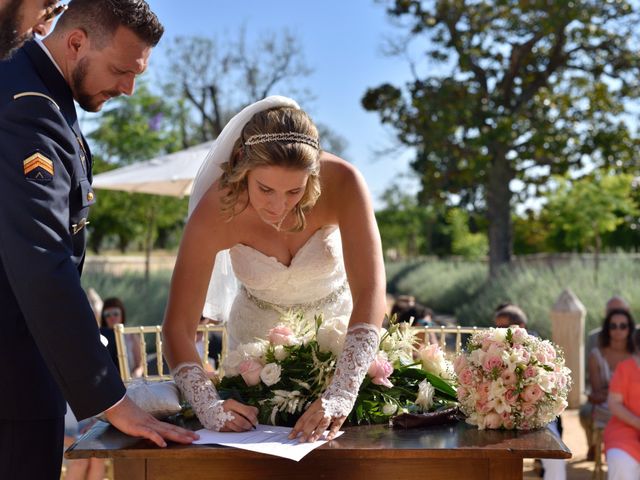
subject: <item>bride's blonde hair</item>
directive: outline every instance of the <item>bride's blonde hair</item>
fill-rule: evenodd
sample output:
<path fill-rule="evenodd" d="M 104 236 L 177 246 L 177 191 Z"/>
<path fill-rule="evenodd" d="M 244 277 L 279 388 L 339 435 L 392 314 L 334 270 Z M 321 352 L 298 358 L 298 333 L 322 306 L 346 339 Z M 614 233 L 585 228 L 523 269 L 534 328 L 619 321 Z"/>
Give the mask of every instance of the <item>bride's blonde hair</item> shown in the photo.
<path fill-rule="evenodd" d="M 274 166 L 306 171 L 309 175 L 304 194 L 294 208 L 294 225 L 286 231 L 295 232 L 303 230 L 306 225 L 305 215 L 315 204 L 321 193 L 319 174 L 320 167 L 319 163 L 320 151 L 318 141 L 318 130 L 308 115 L 302 110 L 289 107 L 279 107 L 256 113 L 244 127 L 239 139 L 235 142 L 231 158 L 220 166 L 223 171 L 220 181 L 220 189 L 224 191 L 222 198 L 222 212 L 230 220 L 246 208 L 249 201 L 238 210 L 237 206 L 241 194 L 247 191 L 247 178 L 249 171 L 257 167 Z"/>

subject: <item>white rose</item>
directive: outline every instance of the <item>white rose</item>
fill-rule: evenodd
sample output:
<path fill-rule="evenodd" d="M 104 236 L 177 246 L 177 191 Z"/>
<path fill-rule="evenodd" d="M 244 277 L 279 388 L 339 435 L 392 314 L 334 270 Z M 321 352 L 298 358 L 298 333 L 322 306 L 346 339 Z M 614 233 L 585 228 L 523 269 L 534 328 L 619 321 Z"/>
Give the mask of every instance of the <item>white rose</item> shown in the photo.
<path fill-rule="evenodd" d="M 337 356 L 341 353 L 349 321 L 348 317 L 344 316 L 339 316 L 330 319 L 324 320 L 318 330 L 317 335 L 317 339 L 320 350 L 325 352 L 330 351 Z"/>
<path fill-rule="evenodd" d="M 392 403 L 385 403 L 382 408 L 383 414 L 388 415 L 393 415 L 397 410 L 397 405 Z"/>
<path fill-rule="evenodd" d="M 225 357 L 222 363 L 223 368 L 226 376 L 233 376 L 238 375 L 239 371 L 237 370 L 239 365 L 243 359 L 242 355 L 237 351 L 235 350 L 228 353 Z"/>
<path fill-rule="evenodd" d="M 270 386 L 275 384 L 280 381 L 281 375 L 281 367 L 274 363 L 269 363 L 263 367 L 260 373 L 260 378 L 265 385 Z"/>
<path fill-rule="evenodd" d="M 435 392 L 435 388 L 426 380 L 423 380 L 419 385 L 419 391 L 415 402 L 425 413 L 433 404 L 433 397 Z"/>
<path fill-rule="evenodd" d="M 248 343 L 238 346 L 237 351 L 246 358 L 249 357 L 257 360 L 261 359 L 264 355 L 266 351 L 266 345 L 262 342 L 251 342 L 253 343 Z"/>
<path fill-rule="evenodd" d="M 281 361 L 282 361 L 288 357 L 288 352 L 283 345 L 279 345 L 274 348 L 274 356 L 276 360 Z"/>

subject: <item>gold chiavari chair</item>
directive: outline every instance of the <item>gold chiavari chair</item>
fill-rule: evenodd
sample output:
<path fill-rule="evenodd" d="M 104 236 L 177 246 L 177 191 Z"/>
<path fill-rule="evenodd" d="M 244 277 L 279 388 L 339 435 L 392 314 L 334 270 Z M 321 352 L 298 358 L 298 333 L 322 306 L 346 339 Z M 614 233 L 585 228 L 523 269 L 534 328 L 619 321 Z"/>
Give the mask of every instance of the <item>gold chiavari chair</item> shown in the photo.
<path fill-rule="evenodd" d="M 114 328 L 119 366 L 123 382 L 127 384 L 134 380 L 131 376 L 126 344 L 126 336 L 134 336 L 135 340 L 139 342 L 143 366 L 142 378 L 146 381 L 172 380 L 169 372 L 165 367 L 162 351 L 162 329 L 161 325 L 149 326 L 137 326 L 127 327 L 118 323 Z M 216 331 L 222 333 L 222 352 L 219 358 L 225 358 L 227 342 L 227 334 L 224 325 L 208 324 L 202 324 L 198 326 L 197 331 L 203 333 L 203 343 L 202 362 L 205 370 L 213 370 L 209 358 L 210 343 L 209 334 Z M 149 374 L 149 355 L 146 349 L 151 342 L 155 351 L 155 362 L 157 374 Z M 152 336 L 152 341 L 148 343 L 147 336 Z M 221 368 L 217 368 L 218 374 L 222 375 Z"/>
<path fill-rule="evenodd" d="M 487 330 L 489 327 L 481 327 L 471 326 L 467 327 L 459 326 L 412 326 L 412 328 L 418 335 L 424 343 L 429 343 L 427 339 L 435 337 L 437 342 L 441 348 L 449 357 L 454 358 L 464 349 L 463 340 L 472 334 L 478 331 Z"/>

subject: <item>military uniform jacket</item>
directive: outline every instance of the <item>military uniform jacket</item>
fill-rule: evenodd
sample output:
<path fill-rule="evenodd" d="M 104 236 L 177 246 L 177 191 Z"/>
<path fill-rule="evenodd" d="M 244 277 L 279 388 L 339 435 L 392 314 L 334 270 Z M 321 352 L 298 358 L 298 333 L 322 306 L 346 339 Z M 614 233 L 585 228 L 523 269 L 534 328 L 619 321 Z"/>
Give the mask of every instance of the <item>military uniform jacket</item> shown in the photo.
<path fill-rule="evenodd" d="M 65 414 L 65 397 L 80 420 L 103 411 L 121 399 L 125 391 L 114 364 L 100 340 L 95 317 L 79 281 L 85 253 L 85 225 L 94 196 L 91 186 L 91 161 L 89 152 L 79 128 L 71 90 L 62 75 L 42 48 L 34 41 L 28 43 L 9 60 L 0 65 L 0 419 L 40 419 L 55 418 Z"/>

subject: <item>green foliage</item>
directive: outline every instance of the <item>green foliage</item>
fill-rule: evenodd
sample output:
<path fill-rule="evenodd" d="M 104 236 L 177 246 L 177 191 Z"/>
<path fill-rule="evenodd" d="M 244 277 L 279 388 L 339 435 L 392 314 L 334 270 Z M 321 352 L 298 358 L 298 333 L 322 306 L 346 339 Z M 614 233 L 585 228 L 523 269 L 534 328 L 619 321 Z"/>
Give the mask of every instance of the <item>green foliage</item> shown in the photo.
<path fill-rule="evenodd" d="M 103 168 L 113 165 L 121 166 L 148 159 L 161 153 L 175 151 L 179 146 L 179 134 L 175 129 L 173 123 L 176 113 L 173 107 L 159 96 L 152 94 L 144 82 L 139 82 L 134 96 L 128 97 L 118 97 L 111 100 L 99 118 L 97 127 L 89 135 L 94 153 L 101 157 L 107 164 L 103 164 Z M 98 173 L 103 170 L 97 169 Z"/>
<path fill-rule="evenodd" d="M 452 208 L 447 213 L 447 221 L 452 239 L 452 254 L 461 256 L 468 259 L 477 259 L 486 257 L 488 249 L 488 241 L 485 233 L 471 233 L 469 226 L 469 214 L 460 208 Z"/>
<path fill-rule="evenodd" d="M 550 242 L 561 243 L 573 251 L 583 251 L 588 249 L 599 250 L 602 236 L 607 233 L 611 233 L 629 217 L 637 218 L 640 212 L 631 195 L 633 177 L 629 175 L 596 175 L 573 182 L 561 178 L 557 179 L 558 187 L 548 195 L 548 202 L 544 210 L 549 219 L 550 230 L 549 234 Z"/>
<path fill-rule="evenodd" d="M 412 257 L 424 252 L 427 240 L 426 228 L 433 224 L 436 216 L 433 210 L 419 205 L 414 195 L 406 194 L 399 185 L 395 183 L 382 194 L 382 199 L 385 204 L 384 208 L 376 211 L 376 218 L 385 252 L 394 252 L 396 256 L 405 257 Z"/>
<path fill-rule="evenodd" d="M 390 388 L 374 384 L 371 378 L 366 376 L 361 386 L 358 396 L 348 420 L 354 425 L 383 423 L 388 421 L 389 415 L 382 412 L 385 404 L 397 405 L 407 412 L 417 412 L 418 410 L 415 405 L 416 395 L 421 381 L 427 380 L 437 392 L 434 396 L 434 404 L 431 410 L 436 410 L 454 405 L 457 401 L 455 388 L 441 378 L 414 366 L 410 365 L 395 368 L 389 379 L 394 386 Z"/>
<path fill-rule="evenodd" d="M 147 283 L 143 273 L 135 273 L 131 272 L 120 275 L 116 275 L 93 271 L 86 271 L 82 276 L 82 284 L 86 291 L 89 287 L 94 288 L 103 299 L 110 297 L 119 297 L 124 303 L 126 310 L 128 326 L 149 325 L 158 325 L 162 323 L 170 285 L 171 271 L 152 272 Z"/>
<path fill-rule="evenodd" d="M 393 127 L 401 143 L 415 147 L 418 153 L 412 165 L 422 182 L 421 200 L 426 203 L 444 203 L 455 193 L 461 207 L 486 213 L 489 220 L 490 258 L 491 272 L 497 274 L 497 266 L 510 260 L 511 244 L 510 226 L 512 200 L 536 194 L 539 186 L 546 183 L 550 175 L 579 170 L 586 165 L 612 168 L 617 172 L 638 173 L 638 134 L 628 121 L 640 97 L 640 55 L 634 46 L 638 17 L 635 4 L 628 1 L 585 0 L 570 2 L 477 1 L 473 2 L 386 0 L 389 15 L 402 21 L 407 30 L 407 46 L 412 39 L 424 50 L 427 65 L 413 63 L 414 80 L 401 87 L 385 84 L 368 90 L 361 101 L 365 109 L 378 112 L 381 121 Z M 512 189 L 515 178 L 525 186 L 516 193 Z"/>
<path fill-rule="evenodd" d="M 530 209 L 525 212 L 523 216 L 513 215 L 512 222 L 514 229 L 514 252 L 516 255 L 555 251 L 565 251 L 562 249 L 553 248 L 548 242 L 548 226 L 546 221 L 542 219 L 540 213 Z"/>
<path fill-rule="evenodd" d="M 159 97 L 153 95 L 143 83 L 132 97 L 118 97 L 110 103 L 110 107 L 100 117 L 98 126 L 90 135 L 94 152 L 94 175 L 137 161 L 150 159 L 160 154 L 170 152 L 177 149 L 179 136 L 174 125 L 175 111 Z M 150 248 L 159 238 L 165 246 L 175 246 L 187 213 L 187 200 L 167 197 L 99 190 L 96 196 L 97 201 L 90 212 L 89 246 L 97 253 L 109 241 L 124 253 L 134 242 L 139 249 Z"/>
<path fill-rule="evenodd" d="M 561 260 L 504 269 L 497 278 L 487 281 L 483 273 L 487 268 L 485 263 L 435 260 L 426 260 L 413 264 L 413 269 L 403 277 L 396 280 L 397 292 L 415 295 L 418 301 L 431 307 L 438 313 L 454 313 L 460 325 L 492 326 L 493 313 L 497 305 L 507 301 L 519 305 L 528 314 L 529 328 L 546 337 L 550 336 L 551 330 L 549 312 L 563 290 L 570 288 L 587 309 L 586 331 L 601 326 L 605 303 L 613 295 L 620 295 L 628 301 L 635 315 L 640 314 L 640 292 L 636 286 L 640 280 L 639 257 L 622 254 L 617 255 L 609 254 L 601 263 L 597 283 L 592 275 L 593 261 L 590 256 L 586 259 L 576 256 L 569 260 Z M 397 266 L 389 263 L 388 270 L 395 270 Z"/>
<path fill-rule="evenodd" d="M 433 309 L 439 313 L 453 314 L 458 306 L 468 301 L 476 295 L 486 282 L 487 274 L 487 268 L 486 263 L 460 260 L 444 260 L 430 259 L 417 264 L 413 264 L 403 277 L 395 279 L 395 292 L 407 294 L 415 296 L 417 300 Z"/>

